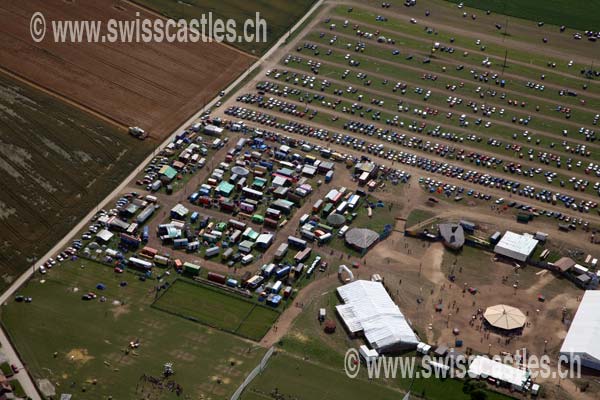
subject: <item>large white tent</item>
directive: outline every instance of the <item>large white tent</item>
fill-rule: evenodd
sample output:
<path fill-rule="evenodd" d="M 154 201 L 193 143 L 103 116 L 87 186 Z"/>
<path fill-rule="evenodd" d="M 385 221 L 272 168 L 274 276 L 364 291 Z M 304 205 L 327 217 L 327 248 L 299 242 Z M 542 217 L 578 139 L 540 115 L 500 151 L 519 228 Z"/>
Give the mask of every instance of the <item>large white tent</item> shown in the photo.
<path fill-rule="evenodd" d="M 520 261 L 526 261 L 529 256 L 531 255 L 538 243 L 538 240 L 534 239 L 532 235 L 528 234 L 519 234 L 509 231 L 507 231 L 498 244 L 494 247 L 494 252 L 501 255 Z"/>
<path fill-rule="evenodd" d="M 372 348 L 381 353 L 406 348 L 416 348 L 419 340 L 400 310 L 390 297 L 382 283 L 363 280 L 358 280 L 338 288 L 337 292 L 345 304 L 336 306 L 337 311 L 347 328 L 352 333 L 362 332 Z"/>
<path fill-rule="evenodd" d="M 600 295 L 600 291 L 586 291 L 583 297 L 576 314 L 572 322 L 567 335 L 564 340 L 560 352 L 561 356 L 565 356 L 572 360 L 576 356 L 584 367 L 600 370 L 600 342 L 598 339 L 600 335 Z"/>

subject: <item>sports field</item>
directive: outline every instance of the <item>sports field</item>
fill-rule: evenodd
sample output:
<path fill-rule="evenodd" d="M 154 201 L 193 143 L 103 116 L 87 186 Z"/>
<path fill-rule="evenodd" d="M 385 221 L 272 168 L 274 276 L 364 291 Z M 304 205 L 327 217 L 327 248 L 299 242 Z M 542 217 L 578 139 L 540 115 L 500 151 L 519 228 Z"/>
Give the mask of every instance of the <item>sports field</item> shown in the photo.
<path fill-rule="evenodd" d="M 270 328 L 280 314 L 276 311 L 262 306 L 252 301 L 226 293 L 218 289 L 178 279 L 152 306 L 157 309 L 168 312 L 190 320 L 200 322 L 209 326 L 255 340 L 260 340 Z"/>
<path fill-rule="evenodd" d="M 243 42 L 231 44 L 248 53 L 258 56 L 264 53 L 283 35 L 293 26 L 295 22 L 305 14 L 316 0 L 257 0 L 253 1 L 235 0 L 186 0 L 182 1 L 160 0 L 133 0 L 136 2 L 159 12 L 168 17 L 177 19 L 182 18 L 188 19 L 199 18 L 204 14 L 208 19 L 208 14 L 212 13 L 213 19 L 220 18 L 224 20 L 235 19 L 239 34 L 246 19 L 256 20 L 256 13 L 260 12 L 260 17 L 267 21 L 267 43 L 249 43 Z"/>
<path fill-rule="evenodd" d="M 583 30 L 594 29 L 598 24 L 598 15 L 600 12 L 600 2 L 596 1 L 591 1 L 575 4 L 569 0 L 530 0 L 526 1 L 512 0 L 448 0 L 457 4 L 462 3 L 466 6 L 491 11 L 497 13 L 530 20 L 538 22 L 543 21 L 557 26 L 564 25 L 569 27 Z"/>
<path fill-rule="evenodd" d="M 18 293 L 33 298 L 31 303 L 18 303 L 12 300 L 1 310 L 3 324 L 34 378 L 48 378 L 56 387 L 57 393 L 70 392 L 80 399 L 105 399 L 111 396 L 115 399 L 228 398 L 265 352 L 263 348 L 256 348 L 240 338 L 154 309 L 151 305 L 155 298 L 155 281 L 141 282 L 135 273 L 114 274 L 112 268 L 92 262 L 80 260 L 61 264 L 42 277 L 39 273 Z M 170 380 L 181 386 L 183 390 L 182 397 L 165 388 L 160 388 L 144 377 L 155 377 L 165 385 Z M 175 374 L 167 380 L 160 378 L 165 362 L 172 362 Z M 87 292 L 95 292 L 98 296 L 95 300 L 85 301 L 80 298 Z M 128 348 L 129 342 L 140 340 L 137 349 Z M 107 285 L 105 290 L 96 290 L 98 282 Z M 107 301 L 99 301 L 102 295 Z"/>
<path fill-rule="evenodd" d="M 3 228 L 0 232 L 0 289 L 2 289 L 37 257 L 41 257 L 57 239 L 61 237 L 102 199 L 150 152 L 153 146 L 150 142 L 141 142 L 111 124 L 96 118 L 70 105 L 58 101 L 54 98 L 4 75 L 0 75 L 0 184 L 4 189 L 0 195 L 0 223 Z"/>

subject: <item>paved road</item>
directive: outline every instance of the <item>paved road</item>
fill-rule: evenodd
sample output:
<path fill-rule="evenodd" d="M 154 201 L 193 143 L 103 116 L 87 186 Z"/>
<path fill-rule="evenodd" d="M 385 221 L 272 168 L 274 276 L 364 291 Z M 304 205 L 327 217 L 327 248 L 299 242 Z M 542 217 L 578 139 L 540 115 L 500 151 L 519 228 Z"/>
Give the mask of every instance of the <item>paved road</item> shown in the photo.
<path fill-rule="evenodd" d="M 216 97 L 186 121 L 178 128 L 151 154 L 137 167 L 103 200 L 93 209 L 66 235 L 36 263 L 26 270 L 22 275 L 18 277 L 6 291 L 0 295 L 0 304 L 4 304 L 13 298 L 18 289 L 33 276 L 34 272 L 41 266 L 46 259 L 55 255 L 68 246 L 70 242 L 88 223 L 98 209 L 103 208 L 112 202 L 143 169 L 159 151 L 172 141 L 176 134 L 190 125 L 200 117 L 204 111 L 212 107 L 220 99 Z M 34 400 L 41 400 L 32 378 L 26 370 L 18 355 L 9 340 L 4 330 L 0 329 L 0 342 L 2 350 L 8 359 L 9 363 L 14 364 L 22 370 L 16 376 L 28 397 Z M 225 89 L 226 93 L 233 89 L 257 68 L 281 46 L 285 44 L 287 35 L 285 35 L 266 53 L 259 59 L 246 71 Z M 298 29 L 325 0 L 320 0 L 291 28 L 290 33 Z"/>

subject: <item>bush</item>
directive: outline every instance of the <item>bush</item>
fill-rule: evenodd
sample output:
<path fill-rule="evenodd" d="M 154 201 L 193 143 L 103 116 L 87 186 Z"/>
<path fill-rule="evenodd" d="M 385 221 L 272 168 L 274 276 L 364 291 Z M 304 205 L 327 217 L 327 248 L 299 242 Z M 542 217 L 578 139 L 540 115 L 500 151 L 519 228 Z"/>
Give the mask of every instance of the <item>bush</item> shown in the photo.
<path fill-rule="evenodd" d="M 471 392 L 471 400 L 487 400 L 488 396 L 486 392 L 482 389 L 476 389 Z"/>

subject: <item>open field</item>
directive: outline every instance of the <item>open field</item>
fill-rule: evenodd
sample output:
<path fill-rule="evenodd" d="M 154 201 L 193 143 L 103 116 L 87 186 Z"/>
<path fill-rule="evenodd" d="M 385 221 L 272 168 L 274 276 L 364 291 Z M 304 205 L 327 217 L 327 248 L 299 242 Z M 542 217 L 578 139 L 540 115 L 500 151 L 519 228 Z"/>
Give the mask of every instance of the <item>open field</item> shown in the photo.
<path fill-rule="evenodd" d="M 256 20 L 256 13 L 260 12 L 260 17 L 267 21 L 267 41 L 263 43 L 248 42 L 233 43 L 232 45 L 246 52 L 257 56 L 264 53 L 283 35 L 288 31 L 299 18 L 305 14 L 316 0 L 280 0 L 276 1 L 262 0 L 247 1 L 241 0 L 188 0 L 176 2 L 165 0 L 132 0 L 150 8 L 168 17 L 176 19 L 185 18 L 183 19 L 199 18 L 204 14 L 208 19 L 208 14 L 212 13 L 213 19 L 220 18 L 224 20 L 234 19 L 239 33 L 246 19 Z"/>
<path fill-rule="evenodd" d="M 252 301 L 206 286 L 185 281 L 178 280 L 153 304 L 154 308 L 172 313 L 193 321 L 197 321 L 212 327 L 240 335 L 255 340 L 260 340 L 270 328 L 278 316 L 278 312 L 256 304 Z"/>
<path fill-rule="evenodd" d="M 5 287 L 26 265 L 46 252 L 57 239 L 63 235 L 84 215 L 91 209 L 139 163 L 153 147 L 149 142 L 140 142 L 117 128 L 71 106 L 57 101 L 51 97 L 5 76 L 0 75 L 0 171 L 0 181 L 5 189 L 0 197 L 0 218 L 3 228 L 0 234 L 0 264 L 2 271 L 1 289 Z"/>
<path fill-rule="evenodd" d="M 41 280 L 37 277 L 18 293 L 34 298 L 31 304 L 11 302 L 2 309 L 3 324 L 21 354 L 27 361 L 29 371 L 36 378 L 48 378 L 56 387 L 57 393 L 67 391 L 82 399 L 117 398 L 125 399 L 136 398 L 166 399 L 181 398 L 166 389 L 159 389 L 142 379 L 143 374 L 160 378 L 164 362 L 172 362 L 175 373 L 170 379 L 183 387 L 183 398 L 227 398 L 263 355 L 264 351 L 232 335 L 153 309 L 151 305 L 155 298 L 155 281 L 141 282 L 134 273 L 115 274 L 110 267 L 87 261 L 81 260 L 62 264 Z M 83 302 L 80 297 L 90 291 L 97 292 L 98 299 Z M 138 349 L 128 349 L 129 342 L 138 340 L 140 344 Z M 105 290 L 97 290 L 96 285 L 101 282 L 107 286 Z M 106 302 L 99 301 L 100 296 L 105 296 Z M 127 286 L 120 286 L 121 282 L 127 282 Z"/>
<path fill-rule="evenodd" d="M 573 28 L 584 30 L 593 29 L 597 24 L 597 20 L 595 17 L 600 11 L 600 3 L 592 1 L 580 6 L 574 6 L 572 2 L 568 0 L 530 0 L 526 2 L 514 0 L 448 0 L 456 4 L 462 3 L 466 6 L 491 11 L 497 13 L 530 20 L 537 22 L 541 21 L 558 26 L 563 25 Z"/>
<path fill-rule="evenodd" d="M 43 12 L 47 20 L 87 20 L 91 14 L 97 20 L 106 21 L 111 18 L 119 20 L 135 20 L 137 12 L 141 12 L 139 18 L 153 16 L 134 5 L 123 1 L 71 2 L 34 0 L 23 3 L 4 2 L 0 9 L 4 22 L 0 31 L 0 52 L 2 56 L 0 67 L 7 69 L 23 78 L 62 96 L 123 126 L 140 126 L 158 140 L 170 133 L 184 120 L 221 90 L 251 64 L 253 58 L 231 48 L 217 43 L 87 43 L 79 45 L 54 43 L 49 32 L 45 40 L 38 44 L 33 43 L 27 30 L 31 16 L 35 11 Z"/>

